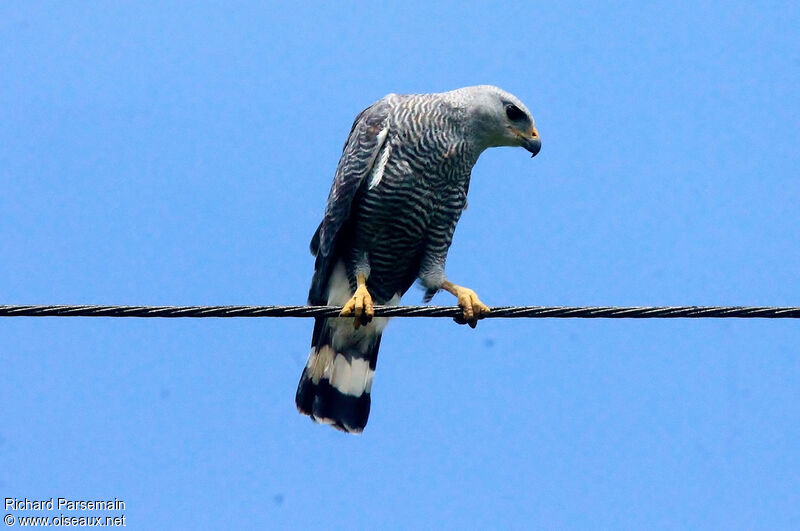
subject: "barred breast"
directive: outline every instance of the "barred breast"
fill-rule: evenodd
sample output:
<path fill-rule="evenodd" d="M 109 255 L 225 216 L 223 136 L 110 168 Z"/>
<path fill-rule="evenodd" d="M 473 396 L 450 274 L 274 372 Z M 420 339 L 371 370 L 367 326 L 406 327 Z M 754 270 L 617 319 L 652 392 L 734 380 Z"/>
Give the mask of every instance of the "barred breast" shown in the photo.
<path fill-rule="evenodd" d="M 472 155 L 459 127 L 458 113 L 441 101 L 425 96 L 412 96 L 400 101 L 394 111 L 386 133 L 387 139 L 364 188 L 354 202 L 353 223 L 354 243 L 348 264 L 349 269 L 365 256 L 371 268 L 367 286 L 377 302 L 381 303 L 405 292 L 419 275 L 420 259 L 426 247 L 446 252 L 454 226 L 464 208 L 471 169 L 477 157 Z"/>

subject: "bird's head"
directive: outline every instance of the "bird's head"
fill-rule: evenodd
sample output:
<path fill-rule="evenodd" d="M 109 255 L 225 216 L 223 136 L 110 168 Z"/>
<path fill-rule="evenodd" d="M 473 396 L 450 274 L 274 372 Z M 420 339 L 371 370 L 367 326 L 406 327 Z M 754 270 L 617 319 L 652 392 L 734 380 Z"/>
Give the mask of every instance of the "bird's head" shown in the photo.
<path fill-rule="evenodd" d="M 531 113 L 523 103 L 513 95 L 497 87 L 488 85 L 463 88 L 463 98 L 473 133 L 484 148 L 503 146 L 523 147 L 535 156 L 541 150 L 541 141 Z"/>

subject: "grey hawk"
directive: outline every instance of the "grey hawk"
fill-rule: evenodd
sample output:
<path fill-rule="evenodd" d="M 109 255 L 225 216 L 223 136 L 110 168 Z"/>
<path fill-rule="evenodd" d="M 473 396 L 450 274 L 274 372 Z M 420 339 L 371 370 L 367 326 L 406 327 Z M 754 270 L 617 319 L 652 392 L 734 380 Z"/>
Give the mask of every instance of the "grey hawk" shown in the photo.
<path fill-rule="evenodd" d="M 470 289 L 453 284 L 445 277 L 445 261 L 457 222 L 466 205 L 471 171 L 480 154 L 490 146 L 520 146 L 535 155 L 540 151 L 541 143 L 531 113 L 517 97 L 496 87 L 487 85 L 462 88 L 444 93 L 404 95 L 389 94 L 361 112 L 355 119 L 336 171 L 323 219 L 309 244 L 316 263 L 308 298 L 309 305 L 344 306 L 339 318 L 315 318 L 311 350 L 296 393 L 297 410 L 313 419 L 349 433 L 360 433 L 367 423 L 370 407 L 370 394 L 381 336 L 388 319 L 374 316 L 373 304 L 395 305 L 417 279 L 424 286 L 426 303 L 441 289 L 453 293 L 464 313 L 459 322 L 475 325 L 489 310 Z"/>

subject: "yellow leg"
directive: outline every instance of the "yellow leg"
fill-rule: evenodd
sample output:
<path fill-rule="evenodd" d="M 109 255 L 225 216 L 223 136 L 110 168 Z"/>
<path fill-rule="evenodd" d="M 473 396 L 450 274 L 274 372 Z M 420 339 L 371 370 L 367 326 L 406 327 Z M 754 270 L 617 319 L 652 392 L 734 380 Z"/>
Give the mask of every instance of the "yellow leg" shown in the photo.
<path fill-rule="evenodd" d="M 372 298 L 366 287 L 366 276 L 362 274 L 356 275 L 357 284 L 357 288 L 353 296 L 345 305 L 340 313 L 340 317 L 355 317 L 354 322 L 354 326 L 357 330 L 361 324 L 365 325 L 371 321 L 374 315 L 374 310 Z"/>
<path fill-rule="evenodd" d="M 488 307 L 482 303 L 475 292 L 470 289 L 456 285 L 446 280 L 442 285 L 442 288 L 457 297 L 459 306 L 463 311 L 463 317 L 454 319 L 461 324 L 468 323 L 470 327 L 475 328 L 478 320 L 484 317 L 490 311 Z"/>

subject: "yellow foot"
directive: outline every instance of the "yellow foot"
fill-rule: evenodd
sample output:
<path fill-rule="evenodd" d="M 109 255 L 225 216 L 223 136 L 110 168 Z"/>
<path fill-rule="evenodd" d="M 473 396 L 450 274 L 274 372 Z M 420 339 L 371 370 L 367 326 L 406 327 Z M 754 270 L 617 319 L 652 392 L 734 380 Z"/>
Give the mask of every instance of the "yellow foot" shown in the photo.
<path fill-rule="evenodd" d="M 460 324 L 469 324 L 471 328 L 475 328 L 478 320 L 486 316 L 490 311 L 488 307 L 480 301 L 476 293 L 472 290 L 464 287 L 458 286 L 446 281 L 442 287 L 457 297 L 458 301 L 458 305 L 463 311 L 463 315 L 453 319 Z"/>
<path fill-rule="evenodd" d="M 372 298 L 365 285 L 361 285 L 356 290 L 353 296 L 345 305 L 340 313 L 340 317 L 355 317 L 354 322 L 354 328 L 359 328 L 359 326 L 368 324 L 372 319 L 374 315 L 374 310 Z"/>

